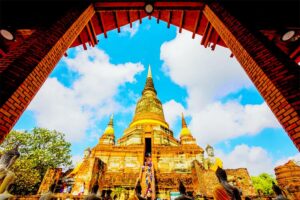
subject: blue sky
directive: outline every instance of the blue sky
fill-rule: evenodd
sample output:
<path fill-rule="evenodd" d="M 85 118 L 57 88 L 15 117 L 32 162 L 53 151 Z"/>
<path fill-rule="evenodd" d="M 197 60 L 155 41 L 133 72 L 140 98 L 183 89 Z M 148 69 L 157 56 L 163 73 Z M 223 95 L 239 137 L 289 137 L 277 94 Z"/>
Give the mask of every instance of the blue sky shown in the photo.
<path fill-rule="evenodd" d="M 264 172 L 274 173 L 273 168 L 292 158 L 299 160 L 300 156 L 297 150 L 243 70 L 235 59 L 230 57 L 230 50 L 218 46 L 214 52 L 200 45 L 200 37 L 192 38 L 192 33 L 185 31 L 179 35 L 177 28 L 172 26 L 168 29 L 166 23 L 162 22 L 157 24 L 155 19 L 144 18 L 142 24 L 134 23 L 132 30 L 128 26 L 122 27 L 120 34 L 115 30 L 108 32 L 107 40 L 102 35 L 98 35 L 99 43 L 96 48 L 89 48 L 86 52 L 80 47 L 73 48 L 68 50 L 68 57 L 63 57 L 13 129 L 20 130 L 30 130 L 36 126 L 59 130 L 65 133 L 67 140 L 72 143 L 72 153 L 75 161 L 82 159 L 84 149 L 96 145 L 105 128 L 111 114 L 114 113 L 115 134 L 118 139 L 132 119 L 136 102 L 140 96 L 145 82 L 148 64 L 151 65 L 154 82 L 159 98 L 163 104 L 166 119 L 177 138 L 181 127 L 180 115 L 184 112 L 190 129 L 197 140 L 198 144 L 204 148 L 208 144 L 214 145 L 217 156 L 223 159 L 225 168 L 247 167 L 252 175 Z"/>

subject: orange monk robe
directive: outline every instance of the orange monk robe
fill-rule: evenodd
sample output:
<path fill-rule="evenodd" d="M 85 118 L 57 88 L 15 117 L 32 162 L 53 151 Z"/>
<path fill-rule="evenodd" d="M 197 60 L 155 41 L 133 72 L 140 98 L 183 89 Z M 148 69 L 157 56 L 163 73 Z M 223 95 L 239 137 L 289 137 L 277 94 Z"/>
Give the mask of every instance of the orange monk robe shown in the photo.
<path fill-rule="evenodd" d="M 217 200 L 231 200 L 231 198 L 228 194 L 224 188 L 221 184 L 219 184 L 214 188 L 213 195 L 214 199 Z"/>

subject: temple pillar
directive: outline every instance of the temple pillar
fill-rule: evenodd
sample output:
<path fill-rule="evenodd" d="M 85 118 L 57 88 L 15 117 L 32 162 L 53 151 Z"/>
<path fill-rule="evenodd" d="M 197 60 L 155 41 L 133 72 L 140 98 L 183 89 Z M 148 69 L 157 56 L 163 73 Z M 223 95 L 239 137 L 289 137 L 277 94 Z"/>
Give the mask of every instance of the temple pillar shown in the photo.
<path fill-rule="evenodd" d="M 88 6 L 85 2 L 80 8 L 72 8 L 62 17 L 49 27 L 38 29 L 32 35 L 16 48 L 11 51 L 4 57 L 0 59 L 0 142 L 2 142 L 36 94 L 63 55 L 74 41 L 95 13 L 94 9 L 92 5 Z"/>
<path fill-rule="evenodd" d="M 53 184 L 57 184 L 62 175 L 62 168 L 48 168 L 41 183 L 38 191 L 37 194 L 42 194 L 48 192 L 51 185 Z"/>
<path fill-rule="evenodd" d="M 296 146 L 300 151 L 300 69 L 298 65 L 286 55 L 267 41 L 258 33 L 252 32 L 248 29 L 218 3 L 213 2 L 206 5 L 203 12 L 206 17 L 236 58 L 248 75 L 273 112 Z"/>
<path fill-rule="evenodd" d="M 101 160 L 99 158 L 89 157 L 84 160 L 79 169 L 77 173 L 74 177 L 74 180 L 75 184 L 73 185 L 71 193 L 76 196 L 80 191 L 83 184 L 84 184 L 84 195 L 89 194 L 89 193 L 94 185 L 97 184 L 99 179 L 102 172 L 101 164 Z"/>

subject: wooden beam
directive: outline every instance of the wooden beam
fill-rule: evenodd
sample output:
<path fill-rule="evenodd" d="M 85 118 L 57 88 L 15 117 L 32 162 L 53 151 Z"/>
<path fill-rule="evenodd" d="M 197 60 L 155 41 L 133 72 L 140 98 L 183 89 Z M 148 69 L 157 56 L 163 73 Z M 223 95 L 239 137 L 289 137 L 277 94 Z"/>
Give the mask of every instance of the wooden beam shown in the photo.
<path fill-rule="evenodd" d="M 107 1 L 105 2 L 95 2 L 94 5 L 96 11 L 103 10 L 114 10 L 119 9 L 117 10 L 124 9 L 122 10 L 135 9 L 143 9 L 145 4 L 145 2 L 132 2 L 128 1 L 120 2 L 113 1 L 109 2 Z"/>
<path fill-rule="evenodd" d="M 202 36 L 202 38 L 200 44 L 203 45 L 204 45 L 205 40 L 207 36 L 207 34 L 210 28 L 210 23 L 208 20 L 206 27 Z"/>
<path fill-rule="evenodd" d="M 182 31 L 183 24 L 185 12 L 186 11 L 182 10 L 180 22 L 179 27 L 179 33 L 183 32 Z"/>
<path fill-rule="evenodd" d="M 127 13 L 128 20 L 130 25 L 130 28 L 132 28 L 132 23 L 131 19 L 130 10 L 128 10 Z"/>
<path fill-rule="evenodd" d="M 103 21 L 102 12 L 97 12 L 96 15 L 99 22 L 100 27 L 102 32 L 103 32 L 105 38 L 107 38 L 107 34 L 105 29 Z"/>
<path fill-rule="evenodd" d="M 122 10 L 126 10 L 130 9 L 135 10 L 143 10 L 145 5 L 145 1 L 130 1 L 130 0 L 122 2 L 118 0 L 118 1 L 95 2 L 94 5 L 95 11 L 108 10 L 117 10 L 115 9 Z M 182 1 L 167 2 L 167 1 L 160 2 L 158 1 L 154 1 L 154 5 L 155 9 L 162 9 L 160 10 L 173 9 L 181 10 L 183 9 L 194 10 L 198 9 L 202 7 L 204 3 L 201 1 L 197 1 L 193 0 L 187 1 L 182 0 Z"/>
<path fill-rule="evenodd" d="M 219 34 L 215 31 L 215 32 L 217 35 L 216 39 L 215 40 L 214 42 L 213 40 L 213 46 L 212 44 L 211 50 L 213 50 L 214 51 L 217 44 L 220 40 L 220 38 Z"/>
<path fill-rule="evenodd" d="M 160 16 L 161 14 L 159 10 L 158 11 L 157 24 L 159 24 Z"/>
<path fill-rule="evenodd" d="M 114 15 L 115 22 L 117 27 L 118 33 L 120 33 L 120 27 L 118 21 L 118 11 L 113 11 Z"/>
<path fill-rule="evenodd" d="M 300 46 L 298 46 L 290 55 L 291 60 L 292 59 L 296 58 L 296 57 L 300 52 Z"/>
<path fill-rule="evenodd" d="M 207 35 L 204 42 L 204 47 L 206 48 L 208 44 L 213 31 L 213 29 L 212 25 L 210 25 Z"/>
<path fill-rule="evenodd" d="M 92 47 L 96 46 L 95 45 L 94 39 L 91 32 L 89 25 L 88 23 L 85 28 L 86 31 L 89 39 L 89 41 Z"/>
<path fill-rule="evenodd" d="M 194 10 L 203 7 L 203 5 L 204 3 L 200 1 L 172 1 L 174 2 L 168 1 L 155 1 L 154 3 L 154 7 L 160 9 L 180 9 L 178 10 L 185 9 Z"/>
<path fill-rule="evenodd" d="M 199 10 L 199 12 L 196 19 L 193 31 L 192 37 L 194 40 L 195 36 L 195 35 L 197 31 L 202 18 L 202 10 Z"/>
<path fill-rule="evenodd" d="M 140 12 L 142 11 L 138 10 L 138 16 L 140 24 L 142 24 L 141 12 L 140 14 Z"/>
<path fill-rule="evenodd" d="M 0 55 L 4 56 L 8 55 L 7 54 L 1 47 L 0 49 Z M 1 59 L 1 56 L 0 57 Z"/>
<path fill-rule="evenodd" d="M 169 13 L 168 21 L 167 28 L 170 28 L 170 26 L 172 15 L 172 10 L 170 10 Z"/>
<path fill-rule="evenodd" d="M 92 21 L 88 21 L 90 22 L 88 23 L 90 27 L 90 28 L 94 41 L 95 44 L 98 44 L 98 40 L 97 39 L 96 34 Z"/>
<path fill-rule="evenodd" d="M 87 46 L 86 45 L 83 41 L 81 37 L 81 34 L 79 34 L 78 38 L 79 42 L 83 45 L 83 49 L 86 50 L 87 50 Z"/>

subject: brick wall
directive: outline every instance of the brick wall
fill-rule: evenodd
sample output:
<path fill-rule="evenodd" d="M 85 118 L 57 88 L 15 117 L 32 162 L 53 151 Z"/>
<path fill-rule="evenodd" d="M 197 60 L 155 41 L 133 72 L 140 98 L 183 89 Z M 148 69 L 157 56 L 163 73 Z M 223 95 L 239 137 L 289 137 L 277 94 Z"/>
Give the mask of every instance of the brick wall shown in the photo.
<path fill-rule="evenodd" d="M 206 17 L 235 56 L 267 103 L 298 149 L 300 150 L 300 67 L 283 53 L 263 39 L 258 33 L 253 33 L 250 31 L 234 17 L 217 3 L 214 2 L 206 5 L 203 12 Z"/>
<path fill-rule="evenodd" d="M 10 51 L 8 55 L 0 59 L 0 142 L 2 141 L 12 128 L 40 88 L 63 55 L 95 13 L 93 6 L 86 5 L 81 8 L 72 9 L 67 12 L 65 16 L 56 21 L 51 27 L 35 31 L 33 34 L 18 47 L 11 51 Z"/>

